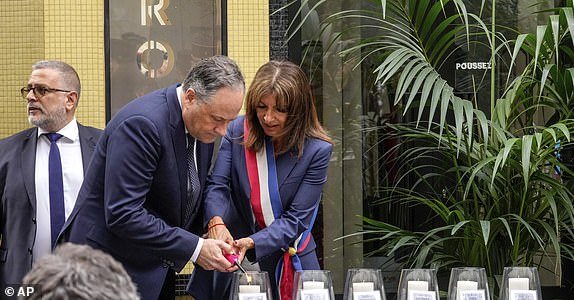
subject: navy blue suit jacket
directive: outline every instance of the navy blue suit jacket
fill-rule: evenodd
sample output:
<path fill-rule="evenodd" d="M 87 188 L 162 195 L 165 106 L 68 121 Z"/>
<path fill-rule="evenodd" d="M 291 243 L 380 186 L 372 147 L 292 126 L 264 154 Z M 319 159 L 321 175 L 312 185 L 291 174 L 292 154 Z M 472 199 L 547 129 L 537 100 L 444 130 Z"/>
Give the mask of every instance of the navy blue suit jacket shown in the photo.
<path fill-rule="evenodd" d="M 327 169 L 331 156 L 332 144 L 318 139 L 309 138 L 305 141 L 303 154 L 299 157 L 294 150 L 276 157 L 276 164 L 279 189 L 284 214 L 265 229 L 261 229 L 254 220 L 249 200 L 251 189 L 247 172 L 243 141 L 244 117 L 239 117 L 229 125 L 226 136 L 223 138 L 212 173 L 209 177 L 204 198 L 204 209 L 205 223 L 215 216 L 221 216 L 235 239 L 250 237 L 255 241 L 255 251 L 251 255 L 259 264 L 262 270 L 269 272 L 270 279 L 274 282 L 274 269 L 280 256 L 310 225 L 314 211 L 319 204 L 323 187 L 327 177 Z M 319 267 L 314 251 L 316 246 L 312 236 L 307 247 L 299 254 L 303 269 L 315 269 Z M 198 289 L 211 284 L 194 284 L 196 280 L 201 282 L 201 270 L 194 277 L 189 290 L 201 299 L 209 299 L 205 296 L 206 291 Z M 217 286 L 223 279 L 216 277 L 213 290 L 217 292 L 225 289 Z"/>
<path fill-rule="evenodd" d="M 199 230 L 192 234 L 193 222 L 184 225 L 183 214 L 186 201 L 187 167 L 185 154 L 186 138 L 181 108 L 174 85 L 148 94 L 129 103 L 110 121 L 96 147 L 93 159 L 79 194 L 75 209 L 63 230 L 63 238 L 75 243 L 87 244 L 108 253 L 121 262 L 136 284 L 143 299 L 157 299 L 168 270 L 181 271 L 191 257 L 197 245 Z M 197 142 L 197 161 L 199 176 L 203 187 L 210 164 L 214 145 Z"/>
<path fill-rule="evenodd" d="M 35 160 L 38 135 L 38 129 L 33 127 L 6 138 L 0 141 L 0 235 L 0 290 L 3 290 L 6 284 L 20 284 L 24 275 L 31 269 L 33 259 L 32 255 L 35 242 L 36 230 Z M 84 173 L 85 174 L 97 141 L 102 131 L 96 128 L 84 126 L 78 123 L 80 143 Z"/>

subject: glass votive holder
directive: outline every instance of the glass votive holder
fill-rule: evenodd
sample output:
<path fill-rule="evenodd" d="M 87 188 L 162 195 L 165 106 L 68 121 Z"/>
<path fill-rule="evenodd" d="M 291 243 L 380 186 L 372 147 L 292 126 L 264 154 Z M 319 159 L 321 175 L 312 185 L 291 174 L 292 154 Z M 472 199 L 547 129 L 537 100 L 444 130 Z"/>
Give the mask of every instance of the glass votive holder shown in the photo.
<path fill-rule="evenodd" d="M 386 300 L 385 292 L 383 282 L 382 270 L 378 269 L 354 268 L 348 270 L 346 279 L 343 299 L 348 300 Z"/>
<path fill-rule="evenodd" d="M 490 300 L 489 288 L 485 268 L 463 267 L 458 267 L 451 270 L 447 300 Z"/>
<path fill-rule="evenodd" d="M 499 300 L 542 300 L 539 275 L 536 267 L 505 267 L 503 273 L 503 277 L 501 285 Z"/>
<path fill-rule="evenodd" d="M 296 272 L 294 281 L 293 300 L 335 300 L 331 274 L 329 270 L 303 270 Z"/>
<path fill-rule="evenodd" d="M 268 273 L 266 272 L 248 271 L 247 273 L 239 272 L 235 272 L 233 275 L 232 284 L 232 288 L 230 296 L 230 300 L 273 300 Z"/>
<path fill-rule="evenodd" d="M 434 300 L 439 300 L 439 293 L 437 277 L 437 273 L 435 269 L 403 269 L 400 276 L 397 294 L 397 300 L 413 300 L 417 299 Z"/>

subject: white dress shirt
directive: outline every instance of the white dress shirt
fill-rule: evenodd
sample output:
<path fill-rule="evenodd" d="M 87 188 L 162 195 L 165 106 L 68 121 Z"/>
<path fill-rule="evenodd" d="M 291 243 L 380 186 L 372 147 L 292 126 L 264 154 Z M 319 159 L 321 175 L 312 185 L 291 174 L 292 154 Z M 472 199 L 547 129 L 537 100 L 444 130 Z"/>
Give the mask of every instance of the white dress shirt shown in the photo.
<path fill-rule="evenodd" d="M 203 245 L 204 239 L 200 237 L 198 241 L 197 245 L 191 257 L 191 261 L 194 262 L 196 261 Z M 181 98 L 183 90 L 181 85 L 176 88 L 176 92 L 180 106 L 181 108 L 182 104 Z M 197 169 L 197 161 L 196 148 L 197 144 L 195 141 L 194 146 L 194 161 L 196 165 L 196 171 Z M 187 129 L 185 129 L 187 135 Z"/>
<path fill-rule="evenodd" d="M 44 255 L 51 253 L 51 235 L 49 185 L 49 172 L 48 167 L 50 146 L 50 142 L 47 136 L 43 135 L 46 131 L 38 127 L 38 138 L 36 151 L 35 174 L 36 210 L 37 227 L 35 241 L 33 251 L 33 260 L 36 261 Z M 59 149 L 62 163 L 63 182 L 65 217 L 67 219 L 72 211 L 84 176 L 78 126 L 75 118 L 63 128 L 57 132 L 63 136 L 56 142 Z"/>

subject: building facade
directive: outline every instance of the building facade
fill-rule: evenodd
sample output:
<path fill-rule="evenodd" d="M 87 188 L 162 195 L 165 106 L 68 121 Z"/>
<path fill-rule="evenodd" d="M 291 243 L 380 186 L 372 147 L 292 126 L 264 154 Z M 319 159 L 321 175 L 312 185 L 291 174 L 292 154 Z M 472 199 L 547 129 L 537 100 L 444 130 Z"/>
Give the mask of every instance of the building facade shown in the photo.
<path fill-rule="evenodd" d="M 64 60 L 76 68 L 82 81 L 82 94 L 76 116 L 83 124 L 103 128 L 115 111 L 132 98 L 160 86 L 176 83 L 185 75 L 186 68 L 197 58 L 220 53 L 226 54 L 239 63 L 248 84 L 260 65 L 273 58 L 289 59 L 304 66 L 312 81 L 321 121 L 336 141 L 320 212 L 315 231 L 320 240 L 319 253 L 323 269 L 331 270 L 336 293 L 341 294 L 348 268 L 367 267 L 378 268 L 384 265 L 387 292 L 393 291 L 398 280 L 398 271 L 391 257 L 364 257 L 370 248 L 360 242 L 362 237 L 340 238 L 358 232 L 360 220 L 357 216 L 364 215 L 413 224 L 416 215 L 402 207 L 389 206 L 374 208 L 368 204 L 376 197 L 383 166 L 377 165 L 384 149 L 377 146 L 382 132 L 365 133 L 364 127 L 378 125 L 393 112 L 389 103 L 382 100 L 379 88 L 371 83 L 369 69 L 339 55 L 338 51 L 346 45 L 330 43 L 337 34 L 367 36 L 369 32 L 348 32 L 342 27 L 321 31 L 321 22 L 331 15 L 342 10 L 362 8 L 362 1 L 349 0 L 325 1 L 318 10 L 311 10 L 318 1 L 301 1 L 287 7 L 288 0 L 232 0 L 210 1 L 162 0 L 120 1 L 98 0 L 81 1 L 69 0 L 9 0 L 0 7 L 0 65 L 4 71 L 0 75 L 0 139 L 29 127 L 25 114 L 25 104 L 18 91 L 26 84 L 32 63 L 44 59 Z M 531 1 L 509 1 L 516 26 L 526 29 L 537 21 L 521 17 L 521 11 L 529 7 Z M 306 20 L 300 30 L 293 30 L 292 24 L 297 24 L 297 16 Z M 455 63 L 446 72 L 457 73 Z"/>

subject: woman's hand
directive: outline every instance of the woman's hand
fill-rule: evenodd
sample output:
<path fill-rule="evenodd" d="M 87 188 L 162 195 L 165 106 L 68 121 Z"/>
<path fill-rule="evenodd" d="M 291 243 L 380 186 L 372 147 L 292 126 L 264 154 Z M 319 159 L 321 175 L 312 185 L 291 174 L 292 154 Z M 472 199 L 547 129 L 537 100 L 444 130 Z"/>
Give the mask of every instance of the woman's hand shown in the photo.
<path fill-rule="evenodd" d="M 226 226 L 221 217 L 215 216 L 209 221 L 208 226 L 208 230 L 207 237 L 210 238 L 219 240 L 223 241 L 228 244 L 233 246 L 233 238 Z"/>
<path fill-rule="evenodd" d="M 249 237 L 245 237 L 247 238 L 242 238 L 234 241 L 232 246 L 233 246 L 235 251 L 239 254 L 239 262 L 242 262 L 246 253 L 247 250 L 252 249 L 256 246 L 255 245 L 253 239 Z"/>

